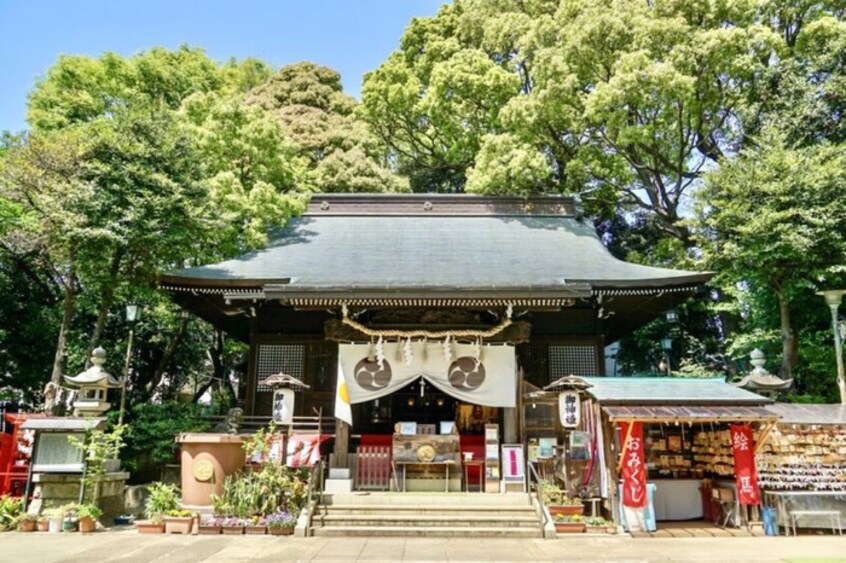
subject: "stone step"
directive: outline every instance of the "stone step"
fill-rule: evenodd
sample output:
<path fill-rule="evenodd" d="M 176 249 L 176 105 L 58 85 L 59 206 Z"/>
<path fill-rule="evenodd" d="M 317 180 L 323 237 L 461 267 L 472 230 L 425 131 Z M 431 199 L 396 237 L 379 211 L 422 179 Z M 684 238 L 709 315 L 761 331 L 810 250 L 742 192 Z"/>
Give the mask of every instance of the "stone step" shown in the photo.
<path fill-rule="evenodd" d="M 407 493 L 323 493 L 322 504 L 331 505 L 367 505 L 371 504 L 418 507 L 435 505 L 440 506 L 531 506 L 531 500 L 529 494 L 521 493 L 489 494 L 477 493 L 427 493 L 423 494 Z"/>
<path fill-rule="evenodd" d="M 344 514 L 348 513 L 365 514 L 373 514 L 377 513 L 414 515 L 421 514 L 464 514 L 513 515 L 536 514 L 534 507 L 528 505 L 524 506 L 475 506 L 471 505 L 459 506 L 411 506 L 379 505 L 374 504 L 370 505 L 331 505 L 325 506 L 321 505 L 317 507 L 316 514 Z"/>
<path fill-rule="evenodd" d="M 437 537 L 506 538 L 542 538 L 540 527 L 532 528 L 474 527 L 453 526 L 445 527 L 406 527 L 402 526 L 382 527 L 333 526 L 331 527 L 317 527 L 312 529 L 314 536 L 333 537 Z"/>
<path fill-rule="evenodd" d="M 393 526 L 412 527 L 497 527 L 512 528 L 521 527 L 538 528 L 540 524 L 539 520 L 535 515 L 521 516 L 488 516 L 469 514 L 447 516 L 435 515 L 418 515 L 412 518 L 407 515 L 378 514 L 374 515 L 328 515 L 313 516 L 312 526 L 335 527 L 335 526 L 348 527 L 370 526 L 375 527 Z"/>

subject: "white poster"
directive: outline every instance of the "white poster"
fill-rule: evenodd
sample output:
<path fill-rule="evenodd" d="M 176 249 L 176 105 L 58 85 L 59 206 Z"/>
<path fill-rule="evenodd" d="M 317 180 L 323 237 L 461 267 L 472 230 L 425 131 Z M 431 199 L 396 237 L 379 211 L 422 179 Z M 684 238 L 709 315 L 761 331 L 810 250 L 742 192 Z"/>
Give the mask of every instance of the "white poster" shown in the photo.
<path fill-rule="evenodd" d="M 514 346 L 504 345 L 486 345 L 481 347 L 481 353 L 472 345 L 458 344 L 444 347 L 441 342 L 411 342 L 410 354 L 406 342 L 399 351 L 397 342 L 383 344 L 381 352 L 373 355 L 369 344 L 339 344 L 339 373 L 343 375 L 351 404 L 361 403 L 389 395 L 421 377 L 441 391 L 464 402 L 491 407 L 515 407 L 517 374 Z M 423 354 L 423 345 L 428 347 Z"/>

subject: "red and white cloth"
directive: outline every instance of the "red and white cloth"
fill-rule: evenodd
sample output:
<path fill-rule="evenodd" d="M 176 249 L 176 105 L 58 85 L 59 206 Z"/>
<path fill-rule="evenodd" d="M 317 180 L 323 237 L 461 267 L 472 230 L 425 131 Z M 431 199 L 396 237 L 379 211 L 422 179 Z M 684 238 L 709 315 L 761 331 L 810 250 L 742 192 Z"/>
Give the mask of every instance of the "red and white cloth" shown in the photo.
<path fill-rule="evenodd" d="M 286 454 L 286 465 L 290 467 L 312 466 L 318 462 L 320 458 L 320 444 L 329 439 L 329 435 L 295 435 L 288 436 Z"/>

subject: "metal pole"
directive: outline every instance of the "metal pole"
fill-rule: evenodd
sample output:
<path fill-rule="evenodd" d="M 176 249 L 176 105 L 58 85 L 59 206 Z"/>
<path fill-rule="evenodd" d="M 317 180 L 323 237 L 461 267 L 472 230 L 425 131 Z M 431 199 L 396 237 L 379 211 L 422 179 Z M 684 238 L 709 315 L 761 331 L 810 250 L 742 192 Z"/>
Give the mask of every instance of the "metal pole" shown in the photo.
<path fill-rule="evenodd" d="M 121 397 L 119 415 L 118 425 L 122 425 L 124 416 L 126 395 L 127 380 L 129 375 L 130 361 L 134 335 L 134 327 L 130 324 L 129 336 L 125 361 L 124 372 L 121 388 Z"/>
<path fill-rule="evenodd" d="M 841 403 L 846 404 L 846 376 L 844 376 L 844 366 L 842 346 L 838 324 L 838 309 L 839 303 L 831 303 L 830 301 L 829 306 L 831 311 L 836 360 L 837 372 L 837 382 L 840 393 Z"/>

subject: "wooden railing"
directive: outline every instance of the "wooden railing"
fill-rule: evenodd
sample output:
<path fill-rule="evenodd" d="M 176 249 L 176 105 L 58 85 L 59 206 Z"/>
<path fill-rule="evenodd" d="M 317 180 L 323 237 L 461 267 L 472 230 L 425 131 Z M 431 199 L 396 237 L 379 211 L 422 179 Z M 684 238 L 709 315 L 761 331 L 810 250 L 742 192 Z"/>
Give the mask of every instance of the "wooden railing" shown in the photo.
<path fill-rule="evenodd" d="M 319 433 L 325 435 L 335 435 L 335 419 L 330 417 L 304 416 L 294 416 L 292 425 L 278 425 L 277 430 L 282 433 L 287 434 L 292 434 L 303 433 L 310 434 Z M 268 427 L 272 419 L 270 416 L 243 416 L 240 428 L 240 433 L 247 434 L 256 433 L 259 429 Z M 214 416 L 206 416 L 202 418 L 215 426 L 226 421 L 227 417 L 224 415 L 218 415 Z"/>

